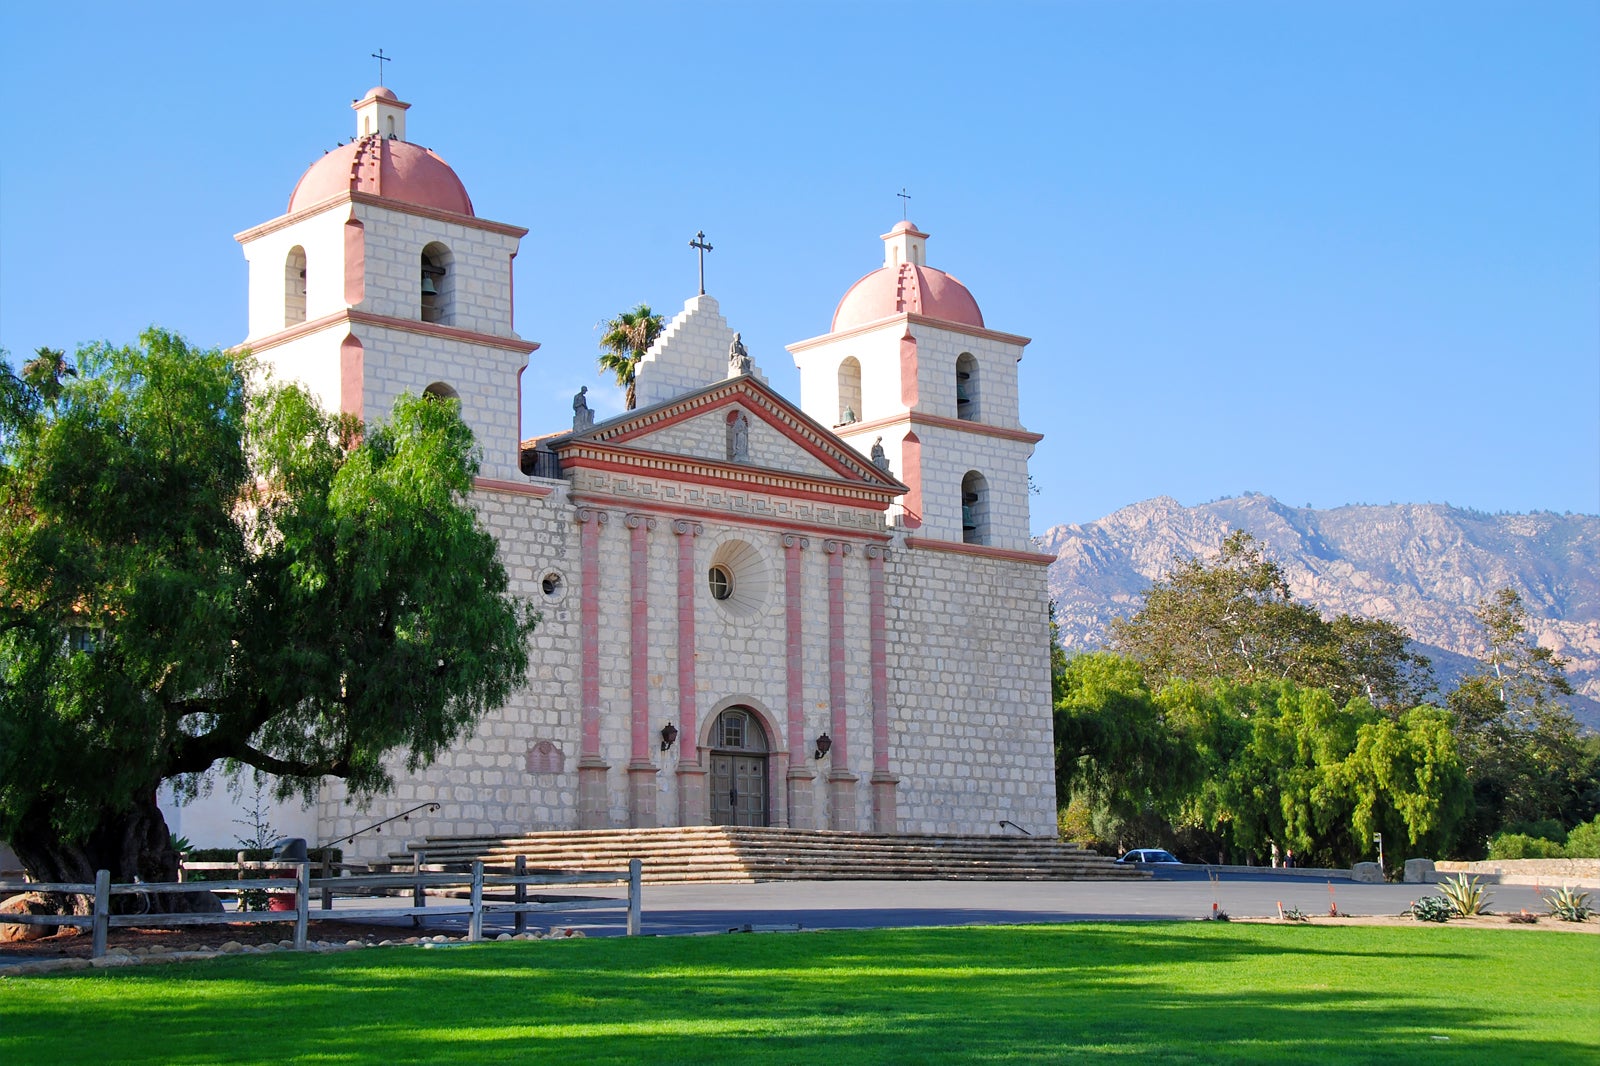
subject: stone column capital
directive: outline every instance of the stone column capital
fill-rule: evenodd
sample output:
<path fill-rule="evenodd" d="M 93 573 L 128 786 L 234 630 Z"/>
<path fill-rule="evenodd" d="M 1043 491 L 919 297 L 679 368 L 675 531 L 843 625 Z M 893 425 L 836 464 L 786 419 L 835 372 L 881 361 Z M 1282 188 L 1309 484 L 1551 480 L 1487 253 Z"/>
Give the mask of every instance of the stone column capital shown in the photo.
<path fill-rule="evenodd" d="M 868 544 L 863 549 L 865 557 L 870 560 L 886 559 L 889 553 L 889 549 L 887 545 L 877 544 Z"/>
<path fill-rule="evenodd" d="M 837 554 L 843 556 L 848 555 L 852 549 L 852 545 L 847 542 L 833 539 L 829 539 L 824 542 L 825 551 L 830 555 Z"/>
<path fill-rule="evenodd" d="M 609 522 L 609 513 L 603 510 L 584 507 L 579 507 L 576 513 L 577 521 L 581 524 L 595 523 L 603 526 Z"/>
<path fill-rule="evenodd" d="M 672 522 L 672 531 L 679 536 L 688 536 L 692 537 L 702 535 L 705 527 L 699 522 L 675 518 Z"/>
<path fill-rule="evenodd" d="M 809 538 L 797 534 L 787 533 L 782 535 L 781 542 L 785 549 L 794 550 L 802 550 L 807 548 L 811 545 Z"/>
<path fill-rule="evenodd" d="M 641 526 L 647 530 L 654 530 L 658 524 L 655 518 L 646 514 L 631 513 L 625 516 L 625 523 L 629 529 L 637 529 Z"/>

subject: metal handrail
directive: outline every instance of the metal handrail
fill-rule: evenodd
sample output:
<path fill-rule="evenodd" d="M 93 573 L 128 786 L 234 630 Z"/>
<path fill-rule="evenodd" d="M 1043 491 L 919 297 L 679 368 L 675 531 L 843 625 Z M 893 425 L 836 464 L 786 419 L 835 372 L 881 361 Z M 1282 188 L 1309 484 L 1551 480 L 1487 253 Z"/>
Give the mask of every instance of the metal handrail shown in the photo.
<path fill-rule="evenodd" d="M 1032 836 L 1032 833 L 1016 823 L 1007 819 L 1001 819 L 998 824 L 1001 829 L 1009 825 L 1014 828 L 1026 836 Z"/>
<path fill-rule="evenodd" d="M 419 810 L 427 809 L 430 813 L 437 812 L 441 807 L 440 802 L 434 801 L 420 804 L 398 814 L 374 823 L 348 834 L 344 834 L 317 846 L 317 850 L 327 848 L 341 842 L 348 844 L 353 843 L 356 837 L 370 830 L 380 830 L 383 825 L 399 820 L 409 821 L 409 816 Z"/>

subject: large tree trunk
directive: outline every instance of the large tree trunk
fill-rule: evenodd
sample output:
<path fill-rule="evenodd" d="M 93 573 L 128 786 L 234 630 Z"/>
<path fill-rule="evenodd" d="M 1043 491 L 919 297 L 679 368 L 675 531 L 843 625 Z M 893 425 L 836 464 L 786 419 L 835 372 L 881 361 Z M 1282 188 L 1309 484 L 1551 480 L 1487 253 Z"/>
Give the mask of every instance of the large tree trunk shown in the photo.
<path fill-rule="evenodd" d="M 66 841 L 52 828 L 43 808 L 36 808 L 18 825 L 9 842 L 31 879 L 42 882 L 93 883 L 98 869 L 109 870 L 111 883 L 173 882 L 178 879 L 178 854 L 172 849 L 170 833 L 153 794 L 124 811 L 103 811 L 96 829 L 84 840 Z M 197 893 L 171 893 L 158 895 L 113 895 L 112 913 L 174 913 L 197 909 Z M 64 913 L 88 913 L 88 897 L 60 897 Z"/>

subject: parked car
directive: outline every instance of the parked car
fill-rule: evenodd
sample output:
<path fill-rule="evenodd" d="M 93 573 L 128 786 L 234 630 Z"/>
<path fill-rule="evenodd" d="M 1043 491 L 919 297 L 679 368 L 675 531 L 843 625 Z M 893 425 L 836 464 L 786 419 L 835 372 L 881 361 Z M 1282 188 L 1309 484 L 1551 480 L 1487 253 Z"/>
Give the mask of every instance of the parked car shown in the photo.
<path fill-rule="evenodd" d="M 1116 860 L 1116 864 L 1129 865 L 1174 864 L 1181 865 L 1181 861 L 1169 852 L 1161 849 L 1135 849 L 1129 851 Z"/>

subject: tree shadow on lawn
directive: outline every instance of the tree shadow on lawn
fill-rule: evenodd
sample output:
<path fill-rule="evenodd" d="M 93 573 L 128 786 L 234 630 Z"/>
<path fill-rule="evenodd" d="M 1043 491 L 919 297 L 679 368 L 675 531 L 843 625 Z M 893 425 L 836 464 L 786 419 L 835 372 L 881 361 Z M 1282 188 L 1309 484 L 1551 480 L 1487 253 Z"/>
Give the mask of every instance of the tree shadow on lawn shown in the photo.
<path fill-rule="evenodd" d="M 63 994 L 0 1007 L 11 1033 L 23 1022 L 51 1040 L 46 1057 L 1 1035 L 0 1050 L 33 1051 L 11 1061 L 101 1061 L 110 1047 L 121 1062 L 502 1062 L 785 1062 L 847 1057 L 870 1062 L 978 1061 L 1053 1062 L 1091 1054 L 1178 1060 L 1286 1061 L 1428 1060 L 1492 1054 L 1497 1062 L 1575 1060 L 1596 1055 L 1596 1047 L 1552 1032 L 1528 1016 L 1526 998 L 1538 995 L 1534 974 L 1487 1005 L 1463 994 L 1484 986 L 1509 959 L 1492 933 L 1414 954 L 1414 930 L 1369 930 L 1336 940 L 1311 929 L 1038 926 L 1021 928 L 504 944 L 301 957 L 270 956 L 34 982 L 36 992 L 56 985 Z M 67 994 L 72 985 L 95 994 L 92 1001 Z M 1561 964 L 1545 951 L 1540 967 Z"/>

